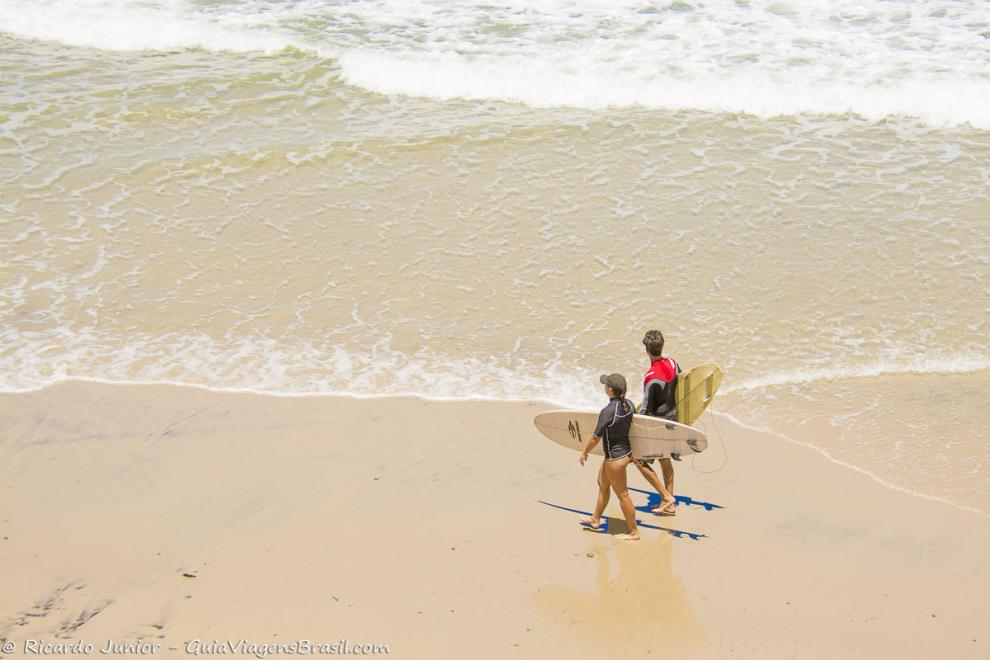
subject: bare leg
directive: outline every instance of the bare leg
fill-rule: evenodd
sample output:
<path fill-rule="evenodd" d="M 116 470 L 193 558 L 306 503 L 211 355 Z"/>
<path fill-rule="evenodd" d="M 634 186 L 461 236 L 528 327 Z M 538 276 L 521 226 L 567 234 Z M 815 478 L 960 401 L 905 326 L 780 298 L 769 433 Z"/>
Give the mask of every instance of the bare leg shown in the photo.
<path fill-rule="evenodd" d="M 647 481 L 660 495 L 661 501 L 658 506 L 653 508 L 653 511 L 658 512 L 670 509 L 675 504 L 675 500 L 660 480 L 657 475 L 647 463 L 634 459 L 634 463 L 642 475 Z"/>
<path fill-rule="evenodd" d="M 599 489 L 595 509 L 593 515 L 588 519 L 582 520 L 582 522 L 587 522 L 591 527 L 596 529 L 600 526 L 603 513 L 610 499 L 610 483 L 608 475 L 605 468 L 605 460 L 599 470 L 598 481 Z"/>
<path fill-rule="evenodd" d="M 670 458 L 663 458 L 659 460 L 666 488 L 670 495 L 674 496 L 674 469 Z"/>
<path fill-rule="evenodd" d="M 627 457 L 622 459 L 604 462 L 604 471 L 607 475 L 613 489 L 619 499 L 620 505 L 630 533 L 616 535 L 616 539 L 627 540 L 639 540 L 640 536 L 636 525 L 635 510 L 627 489 L 626 468 L 631 459 Z"/>

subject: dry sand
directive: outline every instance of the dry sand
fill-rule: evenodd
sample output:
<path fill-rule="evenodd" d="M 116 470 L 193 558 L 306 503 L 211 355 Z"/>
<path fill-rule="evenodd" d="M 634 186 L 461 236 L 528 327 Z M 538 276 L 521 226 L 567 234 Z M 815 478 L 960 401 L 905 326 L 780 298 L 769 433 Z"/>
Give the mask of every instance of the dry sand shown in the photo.
<path fill-rule="evenodd" d="M 986 562 L 990 517 L 891 490 L 802 446 L 716 420 L 730 459 L 720 471 L 722 447 L 714 433 L 710 451 L 678 466 L 678 494 L 723 507 L 682 505 L 674 519 L 641 514 L 642 521 L 704 537 L 643 528 L 643 541 L 627 543 L 579 529 L 578 515 L 540 502 L 589 511 L 594 501 L 597 460 L 582 469 L 576 456 L 542 438 L 530 422 L 542 403 L 435 402 L 413 399 L 283 398 L 166 386 L 134 386 L 68 382 L 33 393 L 0 395 L 0 521 L 0 635 L 22 649 L 25 640 L 93 644 L 95 655 L 109 640 L 158 643 L 160 657 L 185 657 L 188 644 L 245 640 L 259 645 L 297 641 L 388 644 L 391 658 L 533 657 L 990 658 L 990 638 L 983 627 L 990 612 L 990 574 Z M 630 485 L 646 489 L 642 478 L 630 471 Z"/>

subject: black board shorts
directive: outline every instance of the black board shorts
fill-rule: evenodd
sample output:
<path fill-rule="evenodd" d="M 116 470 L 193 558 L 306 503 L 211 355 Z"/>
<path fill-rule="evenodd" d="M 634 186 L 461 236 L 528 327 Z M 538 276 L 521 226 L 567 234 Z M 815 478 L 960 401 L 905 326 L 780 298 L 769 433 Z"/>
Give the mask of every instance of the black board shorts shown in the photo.
<path fill-rule="evenodd" d="M 655 460 L 666 460 L 664 459 L 649 458 L 647 459 L 636 459 L 637 461 L 648 469 L 655 472 L 651 466 Z M 658 417 L 672 421 L 676 421 L 676 410 L 672 410 L 666 415 L 647 415 L 645 416 Z M 668 460 L 671 460 L 670 457 L 664 457 Z"/>

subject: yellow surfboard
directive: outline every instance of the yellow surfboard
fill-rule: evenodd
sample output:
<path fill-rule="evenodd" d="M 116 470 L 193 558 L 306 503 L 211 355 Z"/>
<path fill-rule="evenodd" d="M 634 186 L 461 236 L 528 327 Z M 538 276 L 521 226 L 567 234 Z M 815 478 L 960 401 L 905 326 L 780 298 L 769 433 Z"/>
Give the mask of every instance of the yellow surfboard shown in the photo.
<path fill-rule="evenodd" d="M 724 373 L 718 365 L 713 363 L 705 363 L 684 371 L 678 375 L 675 391 L 675 401 L 677 416 L 677 422 L 687 425 L 692 425 L 701 415 L 713 399 L 722 381 Z"/>

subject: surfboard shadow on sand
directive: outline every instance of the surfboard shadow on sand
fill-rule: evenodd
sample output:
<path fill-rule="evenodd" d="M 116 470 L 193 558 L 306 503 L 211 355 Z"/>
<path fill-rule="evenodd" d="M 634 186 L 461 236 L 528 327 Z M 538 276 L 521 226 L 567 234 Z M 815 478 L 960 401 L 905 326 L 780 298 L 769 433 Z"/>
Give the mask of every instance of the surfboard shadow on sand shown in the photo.
<path fill-rule="evenodd" d="M 585 523 L 581 525 L 588 531 L 602 534 L 623 533 L 628 531 L 624 520 L 603 515 L 602 524 L 596 531 Z M 665 532 L 677 538 L 689 538 L 693 540 L 699 540 L 708 536 L 706 535 L 649 524 L 637 519 L 637 527 L 656 530 Z M 539 500 L 539 502 L 550 507 L 591 517 L 592 512 L 576 509 Z M 610 531 L 609 527 L 619 527 Z M 643 509 L 637 506 L 638 511 Z"/>

